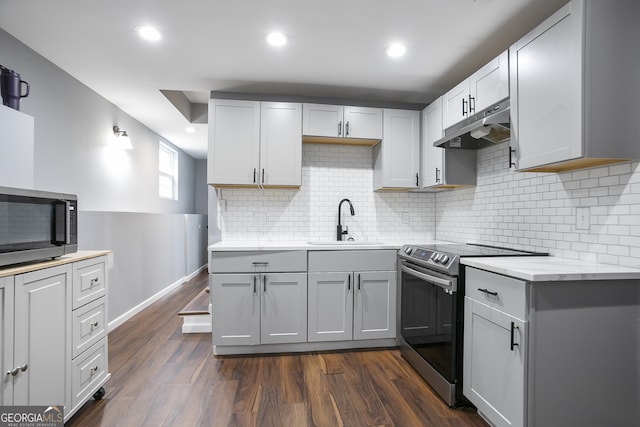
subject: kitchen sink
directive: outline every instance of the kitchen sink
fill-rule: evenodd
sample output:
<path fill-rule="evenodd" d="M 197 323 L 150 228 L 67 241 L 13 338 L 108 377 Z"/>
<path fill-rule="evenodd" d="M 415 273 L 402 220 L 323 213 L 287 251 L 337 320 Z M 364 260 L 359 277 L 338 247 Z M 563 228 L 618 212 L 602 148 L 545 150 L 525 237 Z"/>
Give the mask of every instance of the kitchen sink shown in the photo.
<path fill-rule="evenodd" d="M 306 243 L 313 245 L 323 245 L 327 246 L 332 245 L 361 245 L 359 246 L 366 245 L 382 245 L 382 242 L 368 241 L 345 240 L 347 241 L 309 241 Z"/>

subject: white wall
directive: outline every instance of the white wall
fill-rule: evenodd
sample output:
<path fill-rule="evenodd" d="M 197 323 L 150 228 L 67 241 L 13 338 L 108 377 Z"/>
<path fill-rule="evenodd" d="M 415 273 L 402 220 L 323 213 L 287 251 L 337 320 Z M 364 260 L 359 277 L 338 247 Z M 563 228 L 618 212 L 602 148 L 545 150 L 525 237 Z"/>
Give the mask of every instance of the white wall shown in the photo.
<path fill-rule="evenodd" d="M 373 192 L 372 147 L 313 144 L 303 144 L 302 185 L 300 189 L 218 189 L 216 226 L 221 230 L 221 240 L 285 240 L 296 241 L 319 240 L 335 240 L 338 208 L 341 199 L 349 198 L 355 207 L 355 216 L 351 216 L 346 202 L 342 208 L 342 224 L 347 226 L 351 235 L 357 240 L 380 240 L 397 242 L 412 241 L 428 241 L 434 238 L 435 195 L 425 193 L 389 192 Z M 408 224 L 403 223 L 403 212 L 408 218 Z"/>
<path fill-rule="evenodd" d="M 520 173 L 508 168 L 508 143 L 478 151 L 478 187 L 437 194 L 436 225 L 438 239 L 460 242 L 478 242 L 534 250 L 543 250 L 557 256 L 640 268 L 640 169 L 638 161 L 563 173 Z M 589 214 L 589 227 L 586 231 L 576 227 L 576 208 L 586 208 Z"/>
<path fill-rule="evenodd" d="M 14 69 L 32 86 L 30 96 L 21 100 L 21 111 L 34 117 L 35 127 L 33 164 L 35 189 L 77 194 L 79 209 L 79 248 L 84 249 L 109 249 L 114 251 L 114 267 L 110 277 L 109 320 L 119 319 L 166 289 L 180 283 L 206 263 L 206 217 L 194 214 L 196 207 L 205 215 L 207 202 L 206 161 L 198 162 L 179 150 L 179 201 L 161 199 L 158 195 L 158 141 L 168 142 L 59 68 L 5 32 L 0 29 L 0 62 L 3 66 Z M 132 140 L 133 150 L 127 151 L 115 149 L 109 144 L 114 124 L 126 130 Z M 196 197 L 205 198 L 196 204 Z M 7 147 L 6 140 L 0 146 Z"/>

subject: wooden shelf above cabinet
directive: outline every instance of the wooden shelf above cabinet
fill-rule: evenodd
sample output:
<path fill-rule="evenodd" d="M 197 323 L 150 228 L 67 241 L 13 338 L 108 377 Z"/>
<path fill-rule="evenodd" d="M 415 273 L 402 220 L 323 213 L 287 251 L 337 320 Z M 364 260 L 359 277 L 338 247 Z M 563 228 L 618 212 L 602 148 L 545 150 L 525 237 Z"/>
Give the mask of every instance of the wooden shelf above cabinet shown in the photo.
<path fill-rule="evenodd" d="M 314 136 L 304 136 L 303 134 L 302 141 L 303 143 L 326 144 L 348 145 L 367 146 L 372 146 L 376 145 L 382 141 L 378 139 L 343 138 L 330 137 Z"/>

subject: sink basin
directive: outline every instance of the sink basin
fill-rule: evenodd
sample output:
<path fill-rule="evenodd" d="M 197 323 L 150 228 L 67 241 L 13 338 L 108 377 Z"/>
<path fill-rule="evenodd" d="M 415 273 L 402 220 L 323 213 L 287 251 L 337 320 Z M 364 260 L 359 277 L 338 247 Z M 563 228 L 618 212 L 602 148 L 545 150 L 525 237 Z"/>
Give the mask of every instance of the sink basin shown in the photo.
<path fill-rule="evenodd" d="M 323 245 L 327 246 L 332 245 L 339 245 L 337 246 L 346 245 L 360 245 L 358 246 L 367 245 L 381 245 L 381 242 L 369 241 L 358 241 L 354 240 L 350 241 L 349 240 L 345 241 L 310 241 L 306 243 L 313 245 Z"/>

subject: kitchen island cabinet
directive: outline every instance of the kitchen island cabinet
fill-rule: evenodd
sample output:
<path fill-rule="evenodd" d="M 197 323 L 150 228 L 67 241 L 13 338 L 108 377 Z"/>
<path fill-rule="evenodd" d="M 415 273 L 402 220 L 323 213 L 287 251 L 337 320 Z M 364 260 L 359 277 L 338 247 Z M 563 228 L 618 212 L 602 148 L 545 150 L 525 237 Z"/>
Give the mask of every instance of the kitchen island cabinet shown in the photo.
<path fill-rule="evenodd" d="M 80 251 L 54 260 L 22 264 L 0 268 L 0 328 L 2 343 L 1 357 L 3 377 L 0 397 L 3 405 L 52 405 L 61 404 L 65 406 L 65 420 L 69 419 L 93 394 L 98 398 L 104 394 L 101 388 L 109 378 L 107 360 L 106 313 L 107 262 L 109 251 Z M 102 293 L 93 294 L 92 301 L 78 305 L 78 310 L 74 310 L 78 295 L 77 288 L 86 290 L 92 287 L 102 288 Z M 101 264 L 103 271 L 98 275 L 93 268 L 86 282 L 78 273 L 87 264 Z"/>
<path fill-rule="evenodd" d="M 464 332 L 464 395 L 477 407 L 480 414 L 496 426 L 568 426 L 635 425 L 640 418 L 638 378 L 640 351 L 640 336 L 637 322 L 640 315 L 640 271 L 628 268 L 560 260 L 549 257 L 528 257 L 528 259 L 478 258 L 465 260 L 466 285 Z"/>
<path fill-rule="evenodd" d="M 640 107 L 640 86 L 637 81 L 640 70 L 640 58 L 636 41 L 640 39 L 640 3 L 632 0 L 601 1 L 585 0 L 573 0 L 510 47 L 511 122 L 511 145 L 515 152 L 517 170 L 537 172 L 559 172 L 626 161 L 640 157 L 640 146 L 638 142 Z"/>

